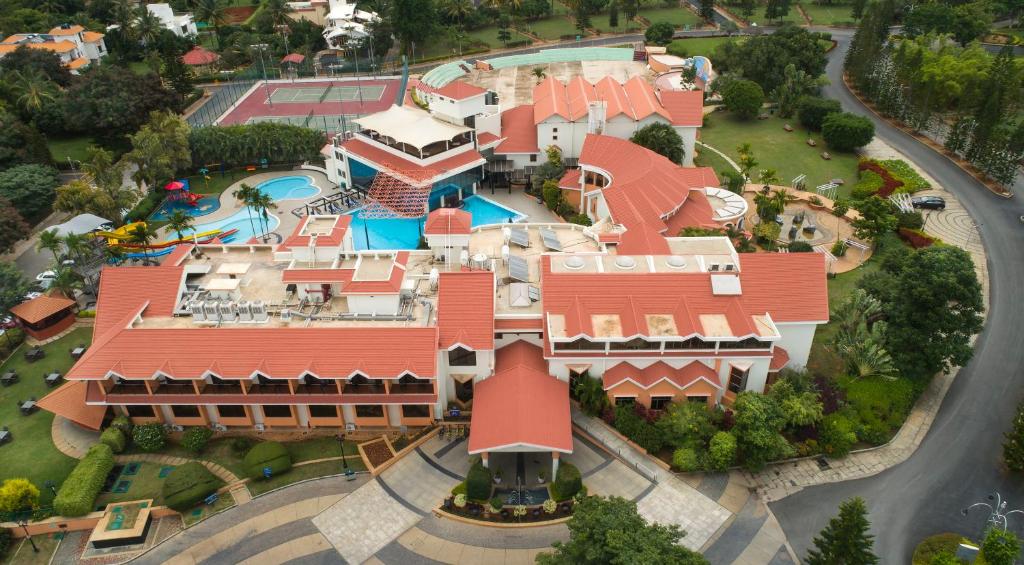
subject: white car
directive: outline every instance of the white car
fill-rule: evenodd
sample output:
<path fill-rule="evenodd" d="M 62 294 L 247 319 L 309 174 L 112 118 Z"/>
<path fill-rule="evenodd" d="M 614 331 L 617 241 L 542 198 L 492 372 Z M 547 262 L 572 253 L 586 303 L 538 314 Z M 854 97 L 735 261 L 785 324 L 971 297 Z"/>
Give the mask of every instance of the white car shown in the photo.
<path fill-rule="evenodd" d="M 24 301 L 32 300 L 41 296 L 42 296 L 42 292 L 28 292 L 24 297 Z"/>
<path fill-rule="evenodd" d="M 42 289 L 47 289 L 51 286 L 57 275 L 55 271 L 51 270 L 47 270 L 38 274 L 36 277 L 36 280 Z"/>

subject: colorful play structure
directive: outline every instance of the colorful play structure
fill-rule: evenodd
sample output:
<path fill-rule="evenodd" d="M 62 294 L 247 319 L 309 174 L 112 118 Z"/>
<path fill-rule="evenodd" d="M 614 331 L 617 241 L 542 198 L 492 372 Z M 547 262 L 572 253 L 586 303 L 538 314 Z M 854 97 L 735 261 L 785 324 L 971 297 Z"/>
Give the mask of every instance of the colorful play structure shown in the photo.
<path fill-rule="evenodd" d="M 111 231 L 97 231 L 92 233 L 96 236 L 106 238 L 108 246 L 115 246 L 130 250 L 146 250 L 146 251 L 127 253 L 124 258 L 133 259 L 160 257 L 169 253 L 179 244 L 186 243 L 208 244 L 216 241 L 228 243 L 239 230 L 235 229 L 224 231 L 219 228 L 198 233 L 182 238 L 177 238 L 145 245 L 128 242 L 132 237 L 132 233 L 140 226 L 145 230 L 146 222 L 133 222 Z"/>
<path fill-rule="evenodd" d="M 185 182 L 176 180 L 168 183 L 164 188 L 168 192 L 166 200 L 170 202 L 180 201 L 190 206 L 197 206 L 197 202 L 202 199 L 203 195 L 196 193 L 190 191 L 189 187 Z"/>

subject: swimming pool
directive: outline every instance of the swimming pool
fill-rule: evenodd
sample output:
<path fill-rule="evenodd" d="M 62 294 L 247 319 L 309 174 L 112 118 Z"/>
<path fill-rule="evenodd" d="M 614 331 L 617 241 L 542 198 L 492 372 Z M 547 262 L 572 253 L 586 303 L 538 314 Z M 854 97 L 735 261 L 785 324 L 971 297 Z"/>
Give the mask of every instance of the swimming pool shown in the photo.
<path fill-rule="evenodd" d="M 275 201 L 308 198 L 317 195 L 321 190 L 313 184 L 313 179 L 308 176 L 283 176 L 259 183 L 256 187 L 261 192 L 268 195 Z"/>
<path fill-rule="evenodd" d="M 196 225 L 194 229 L 195 234 L 220 228 L 223 232 L 233 229 L 238 229 L 237 233 L 223 241 L 227 243 L 236 243 L 240 244 L 248 242 L 253 237 L 262 233 L 260 214 L 256 209 L 242 208 L 233 214 L 218 221 Z M 269 214 L 268 220 L 265 221 L 266 229 L 268 233 L 276 229 L 280 222 L 277 216 Z M 191 235 L 194 231 L 190 230 L 187 234 Z M 251 212 L 251 223 L 250 220 L 250 210 Z"/>
<path fill-rule="evenodd" d="M 375 219 L 365 219 L 362 209 L 348 213 L 354 217 L 351 226 L 354 244 L 357 250 L 370 249 L 418 249 L 425 216 L 417 218 Z M 478 195 L 473 195 L 463 199 L 463 209 L 472 214 L 472 226 L 520 221 L 527 217 L 523 214 Z M 369 245 L 366 241 L 369 236 Z"/>

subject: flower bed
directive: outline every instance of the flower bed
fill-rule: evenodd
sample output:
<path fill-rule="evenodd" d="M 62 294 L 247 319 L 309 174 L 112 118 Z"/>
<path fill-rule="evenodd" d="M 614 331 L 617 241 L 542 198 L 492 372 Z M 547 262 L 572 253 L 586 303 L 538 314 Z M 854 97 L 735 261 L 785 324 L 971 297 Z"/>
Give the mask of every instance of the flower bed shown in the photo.
<path fill-rule="evenodd" d="M 442 511 L 471 520 L 494 523 L 540 523 L 558 520 L 571 516 L 575 500 L 569 500 L 559 503 L 549 499 L 544 504 L 528 506 L 522 505 L 500 505 L 494 501 L 487 503 L 468 501 L 461 495 L 455 495 L 445 499 L 442 507 Z"/>
<path fill-rule="evenodd" d="M 856 199 L 862 199 L 874 195 L 885 198 L 897 191 L 911 193 L 930 188 L 930 184 L 903 160 L 887 160 L 879 161 L 864 159 L 858 163 L 858 169 L 861 179 L 853 190 L 852 196 Z"/>
<path fill-rule="evenodd" d="M 920 230 L 916 230 L 907 228 L 899 228 L 898 235 L 901 239 L 915 249 L 918 249 L 930 246 L 940 241 L 927 234 Z"/>
<path fill-rule="evenodd" d="M 359 444 L 359 450 L 365 457 L 368 462 L 371 469 L 375 469 L 393 458 L 395 454 L 385 438 L 382 438 Z"/>

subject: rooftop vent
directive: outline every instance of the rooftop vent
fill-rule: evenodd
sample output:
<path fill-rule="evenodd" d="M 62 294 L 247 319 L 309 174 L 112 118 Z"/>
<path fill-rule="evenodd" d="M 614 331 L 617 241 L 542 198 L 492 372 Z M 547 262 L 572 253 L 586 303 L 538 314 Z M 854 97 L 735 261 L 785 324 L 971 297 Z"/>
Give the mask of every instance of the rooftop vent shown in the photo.
<path fill-rule="evenodd" d="M 617 256 L 614 262 L 616 267 L 623 270 L 630 270 L 636 267 L 636 263 L 635 259 L 629 256 Z"/>
<path fill-rule="evenodd" d="M 686 261 L 684 257 L 677 255 L 671 255 L 666 259 L 666 263 L 670 268 L 677 269 L 682 269 L 686 267 Z"/>
<path fill-rule="evenodd" d="M 563 261 L 563 265 L 566 269 L 571 270 L 579 270 L 583 269 L 585 265 L 585 261 L 581 257 L 577 256 L 569 256 Z"/>

